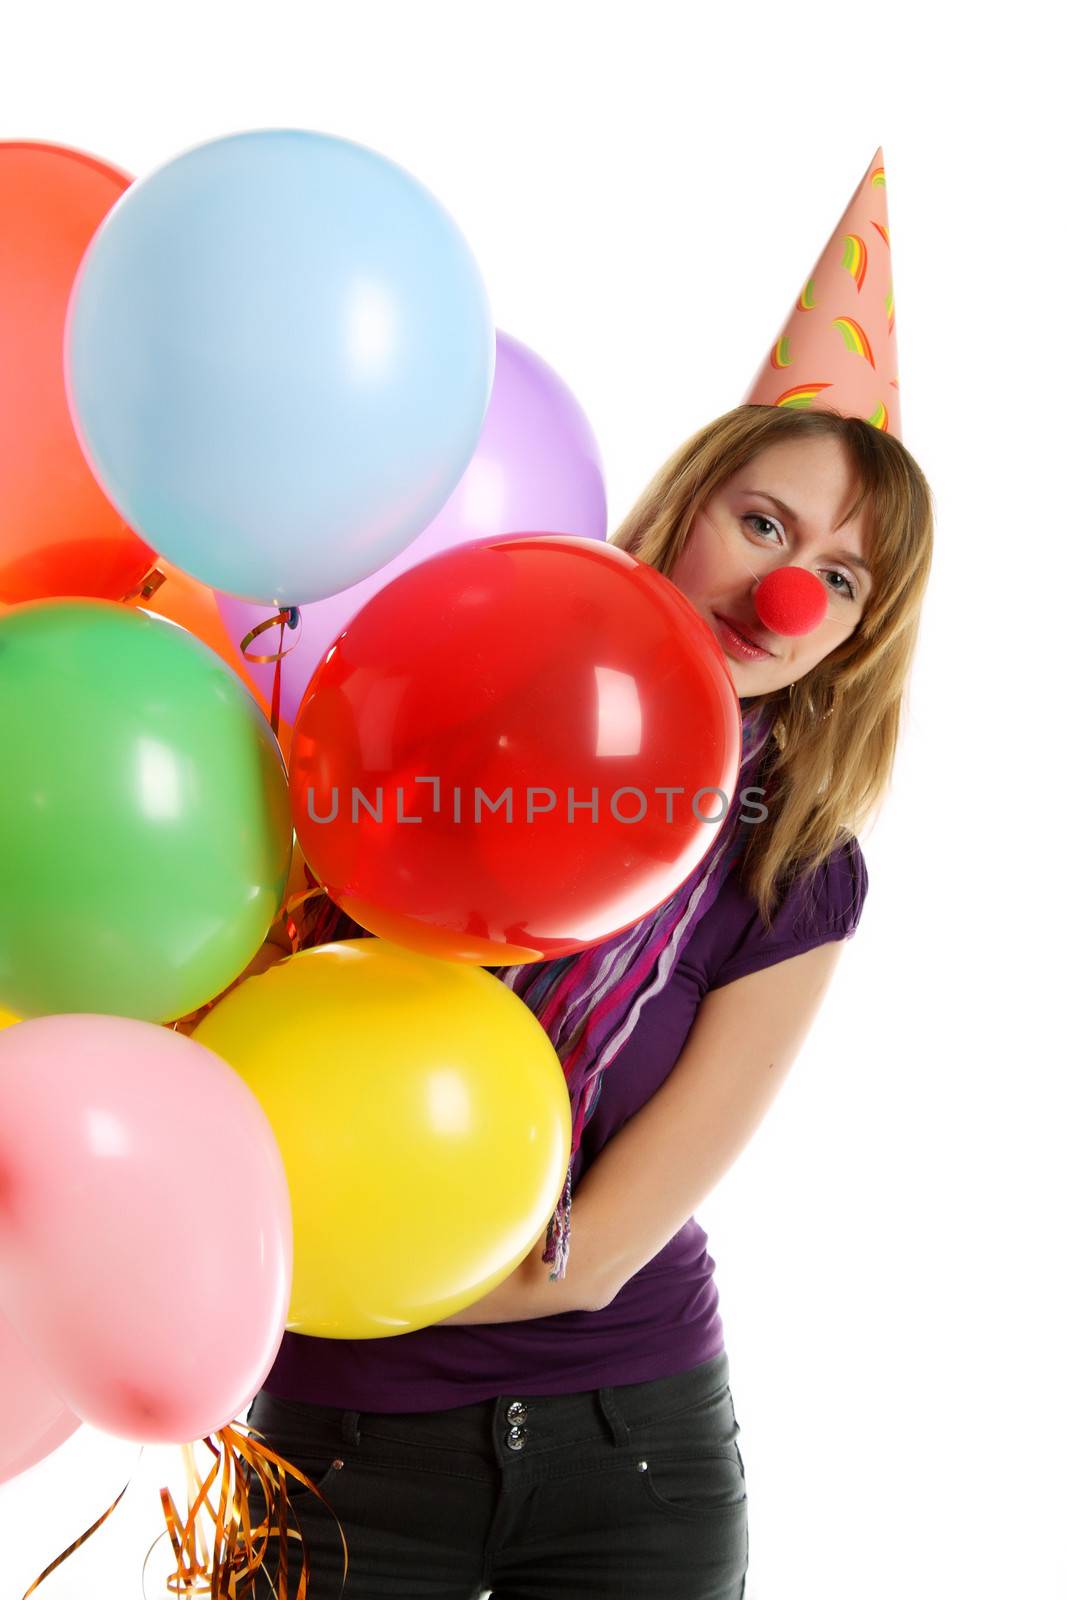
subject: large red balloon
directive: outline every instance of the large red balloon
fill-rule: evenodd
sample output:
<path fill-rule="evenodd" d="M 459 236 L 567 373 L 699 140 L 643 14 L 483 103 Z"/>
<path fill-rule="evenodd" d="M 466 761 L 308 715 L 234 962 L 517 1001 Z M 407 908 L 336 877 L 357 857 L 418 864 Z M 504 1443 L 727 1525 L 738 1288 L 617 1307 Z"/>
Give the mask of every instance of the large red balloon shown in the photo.
<path fill-rule="evenodd" d="M 68 301 L 79 264 L 97 227 L 132 181 L 128 175 L 78 150 L 42 143 L 0 142 L 0 573 L 0 601 L 10 603 L 64 595 L 121 600 L 153 566 L 153 551 L 127 526 L 98 485 L 81 451 L 68 410 L 63 375 L 63 330 Z"/>
<path fill-rule="evenodd" d="M 666 576 L 614 546 L 566 535 L 508 535 L 445 551 L 400 575 L 368 601 L 328 651 L 309 684 L 294 724 L 290 768 L 294 823 L 306 860 L 331 897 L 371 933 L 443 958 L 504 965 L 563 955 L 606 939 L 655 909 L 688 877 L 713 843 L 736 784 L 741 750 L 740 708 L 725 657 L 709 625 Z"/>

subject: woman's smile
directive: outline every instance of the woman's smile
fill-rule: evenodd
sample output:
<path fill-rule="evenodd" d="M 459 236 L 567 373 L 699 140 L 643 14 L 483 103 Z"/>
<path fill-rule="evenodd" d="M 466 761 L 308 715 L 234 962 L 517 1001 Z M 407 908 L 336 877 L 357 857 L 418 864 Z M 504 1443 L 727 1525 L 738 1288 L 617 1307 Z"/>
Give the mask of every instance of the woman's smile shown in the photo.
<path fill-rule="evenodd" d="M 721 645 L 731 653 L 745 660 L 759 660 L 770 659 L 775 653 L 755 643 L 747 634 L 721 614 L 713 612 L 712 616 L 720 624 L 716 631 Z"/>

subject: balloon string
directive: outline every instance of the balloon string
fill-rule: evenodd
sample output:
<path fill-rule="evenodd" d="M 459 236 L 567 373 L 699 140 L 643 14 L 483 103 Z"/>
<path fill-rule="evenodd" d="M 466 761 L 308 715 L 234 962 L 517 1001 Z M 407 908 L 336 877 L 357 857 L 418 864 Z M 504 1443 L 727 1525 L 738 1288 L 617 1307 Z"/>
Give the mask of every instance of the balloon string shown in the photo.
<path fill-rule="evenodd" d="M 123 596 L 120 604 L 135 603 L 150 599 L 167 580 L 167 574 L 155 566 L 142 580 L 140 584 L 136 586 Z"/>
<path fill-rule="evenodd" d="M 36 1590 L 46 1577 L 89 1538 L 110 1517 L 132 1482 L 131 1476 L 111 1505 L 95 1522 L 44 1569 L 25 1592 L 21 1600 L 25 1600 Z M 139 1455 L 143 1453 L 143 1445 Z"/>
<path fill-rule="evenodd" d="M 275 662 L 275 668 L 273 678 L 270 718 L 271 728 L 277 738 L 279 727 L 280 697 L 282 655 L 279 653 Z"/>
<path fill-rule="evenodd" d="M 274 663 L 275 669 L 273 680 L 270 718 L 272 730 L 277 737 L 280 717 L 281 663 L 283 658 L 300 643 L 300 635 L 286 648 L 267 654 L 251 654 L 247 647 L 254 639 L 267 630 L 275 627 L 297 629 L 301 621 L 299 608 L 293 606 L 279 608 L 277 613 L 256 625 L 240 640 L 240 649 L 244 660 L 258 664 Z"/>

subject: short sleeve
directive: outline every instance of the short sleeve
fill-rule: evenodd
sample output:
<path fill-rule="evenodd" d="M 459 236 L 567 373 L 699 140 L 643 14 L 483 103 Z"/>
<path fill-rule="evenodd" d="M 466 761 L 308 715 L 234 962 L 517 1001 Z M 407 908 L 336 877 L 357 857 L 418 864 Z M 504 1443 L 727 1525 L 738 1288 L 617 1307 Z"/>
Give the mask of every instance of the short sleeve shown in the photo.
<path fill-rule="evenodd" d="M 765 925 L 754 902 L 736 941 L 709 977 L 709 989 L 721 987 L 739 978 L 830 941 L 851 938 L 857 929 L 868 889 L 867 867 L 858 840 L 852 835 L 815 870 L 796 879 L 785 892 L 768 929 Z"/>

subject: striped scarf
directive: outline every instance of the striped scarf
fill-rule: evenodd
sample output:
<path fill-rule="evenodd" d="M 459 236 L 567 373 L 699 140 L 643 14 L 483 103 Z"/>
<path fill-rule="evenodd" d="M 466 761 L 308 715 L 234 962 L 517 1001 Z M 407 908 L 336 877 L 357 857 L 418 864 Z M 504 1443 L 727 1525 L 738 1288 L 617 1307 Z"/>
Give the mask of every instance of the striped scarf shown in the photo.
<path fill-rule="evenodd" d="M 563 1191 L 548 1226 L 542 1261 L 553 1266 L 550 1279 L 565 1278 L 569 1250 L 573 1163 L 585 1126 L 598 1100 L 604 1074 L 634 1031 L 645 1004 L 668 984 L 689 934 L 713 902 L 748 841 L 748 830 L 738 824 L 743 789 L 755 783 L 771 741 L 774 714 L 742 702 L 742 748 L 739 772 L 731 804 L 708 853 L 668 900 L 645 918 L 610 939 L 576 953 L 539 962 L 484 969 L 511 988 L 537 1016 L 557 1051 L 567 1084 L 572 1114 L 571 1153 Z M 332 940 L 369 934 L 325 896 L 310 911 L 302 942 L 305 948 Z M 305 866 L 309 888 L 317 882 Z"/>
<path fill-rule="evenodd" d="M 642 920 L 605 941 L 578 952 L 545 961 L 487 969 L 514 991 L 538 1018 L 557 1051 L 567 1083 L 572 1112 L 571 1154 L 563 1192 L 548 1226 L 542 1261 L 553 1265 L 552 1280 L 565 1278 L 569 1247 L 573 1164 L 584 1128 L 598 1100 L 604 1074 L 633 1033 L 645 1004 L 668 985 L 689 934 L 712 903 L 748 841 L 748 829 L 738 824 L 742 791 L 754 782 L 770 740 L 773 718 L 763 707 L 745 709 L 742 702 L 742 752 L 738 778 L 729 809 L 707 854 L 668 900 Z"/>

